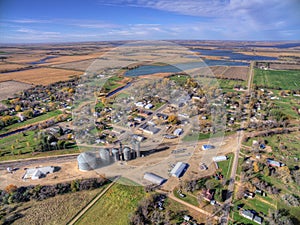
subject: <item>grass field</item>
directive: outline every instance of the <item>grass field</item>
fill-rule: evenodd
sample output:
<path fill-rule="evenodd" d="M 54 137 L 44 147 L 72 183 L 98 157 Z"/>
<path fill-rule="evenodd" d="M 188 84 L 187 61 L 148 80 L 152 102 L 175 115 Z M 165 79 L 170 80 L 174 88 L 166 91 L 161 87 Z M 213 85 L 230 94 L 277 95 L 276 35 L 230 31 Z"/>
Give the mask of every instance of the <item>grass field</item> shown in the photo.
<path fill-rule="evenodd" d="M 184 192 L 182 193 L 186 195 L 187 196 L 183 198 L 178 195 L 180 194 L 176 191 L 179 190 L 175 188 L 173 191 L 174 196 L 186 202 L 195 206 L 199 206 L 199 204 L 197 198 L 192 195 L 188 193 Z"/>
<path fill-rule="evenodd" d="M 225 161 L 219 162 L 217 163 L 219 168 L 219 170 L 220 168 L 225 179 L 229 179 L 230 177 L 231 170 L 232 166 L 233 159 L 235 154 L 231 153 L 227 155 L 228 159 Z"/>
<path fill-rule="evenodd" d="M 26 203 L 20 204 L 16 204 L 17 208 L 17 211 L 24 215 L 24 216 L 12 224 L 67 224 L 67 222 L 71 220 L 74 215 L 75 215 L 87 204 L 100 192 L 106 187 L 106 185 L 102 187 L 94 190 L 88 191 L 83 191 L 79 192 L 60 195 L 41 201 L 31 201 Z"/>
<path fill-rule="evenodd" d="M 300 72 L 299 70 L 266 70 L 256 69 L 254 70 L 255 74 L 253 83 L 260 87 L 264 87 L 274 89 L 293 90 L 298 89 L 300 88 L 300 84 L 299 80 Z"/>
<path fill-rule="evenodd" d="M 237 80 L 221 79 L 217 79 L 219 84 L 219 88 L 220 87 L 223 89 L 232 89 L 235 87 L 233 86 L 239 85 L 243 87 L 246 87 L 247 85 L 246 81 Z"/>
<path fill-rule="evenodd" d="M 75 225 L 87 225 L 85 224 L 94 225 L 104 224 L 115 225 L 124 225 L 129 224 L 130 215 L 136 208 L 139 202 L 145 195 L 144 188 L 141 186 L 130 186 L 116 183 L 108 191 L 104 196 L 97 201 L 95 205 L 86 212 L 78 221 Z M 126 180 L 125 183 L 129 183 Z"/>
<path fill-rule="evenodd" d="M 0 134 L 2 134 L 11 131 L 15 130 L 24 126 L 26 126 L 35 123 L 43 121 L 48 119 L 59 115 L 63 113 L 59 110 L 55 110 L 55 111 L 48 112 L 42 115 L 35 117 L 31 119 L 29 119 L 23 122 L 13 124 L 4 128 L 1 131 L 0 129 Z"/>

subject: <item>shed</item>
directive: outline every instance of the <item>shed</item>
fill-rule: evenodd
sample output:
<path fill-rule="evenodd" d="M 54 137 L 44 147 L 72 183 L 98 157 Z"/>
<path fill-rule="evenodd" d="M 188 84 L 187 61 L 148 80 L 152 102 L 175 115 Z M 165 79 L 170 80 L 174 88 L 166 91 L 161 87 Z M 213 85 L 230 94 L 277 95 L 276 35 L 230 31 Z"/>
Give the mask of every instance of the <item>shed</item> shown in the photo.
<path fill-rule="evenodd" d="M 214 148 L 214 146 L 212 145 L 206 144 L 208 145 L 202 145 L 202 150 L 209 150 Z"/>
<path fill-rule="evenodd" d="M 152 183 L 159 185 L 163 184 L 166 180 L 166 179 L 160 176 L 153 173 L 147 172 L 145 173 L 143 178 L 146 180 L 150 181 Z"/>
<path fill-rule="evenodd" d="M 227 156 L 215 156 L 214 158 L 213 156 L 213 161 L 216 162 L 226 161 L 227 160 Z"/>
<path fill-rule="evenodd" d="M 183 173 L 186 169 L 188 165 L 188 164 L 182 162 L 178 162 L 175 166 L 171 171 L 170 174 L 175 177 L 179 178 Z"/>

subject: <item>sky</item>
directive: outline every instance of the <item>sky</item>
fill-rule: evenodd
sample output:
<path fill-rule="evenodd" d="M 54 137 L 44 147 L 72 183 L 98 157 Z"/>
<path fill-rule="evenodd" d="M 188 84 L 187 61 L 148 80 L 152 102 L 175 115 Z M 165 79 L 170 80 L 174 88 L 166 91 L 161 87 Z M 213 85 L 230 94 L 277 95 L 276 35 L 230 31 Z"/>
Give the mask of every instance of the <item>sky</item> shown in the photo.
<path fill-rule="evenodd" d="M 300 40 L 300 0 L 294 0 L 83 0 L 0 0 L 0 43 L 38 43 L 61 42 L 94 41 L 127 40 L 172 40 L 176 39 L 217 40 Z"/>

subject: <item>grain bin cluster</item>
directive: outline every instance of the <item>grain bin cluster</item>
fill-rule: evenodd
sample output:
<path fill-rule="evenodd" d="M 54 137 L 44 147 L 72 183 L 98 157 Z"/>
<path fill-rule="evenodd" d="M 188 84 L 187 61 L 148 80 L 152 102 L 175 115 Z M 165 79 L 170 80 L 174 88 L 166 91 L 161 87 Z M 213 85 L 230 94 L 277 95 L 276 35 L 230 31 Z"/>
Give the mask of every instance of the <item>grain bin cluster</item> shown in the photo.
<path fill-rule="evenodd" d="M 81 153 L 77 158 L 78 165 L 78 169 L 81 171 L 87 171 L 92 170 L 113 164 L 114 162 L 121 161 L 127 161 L 140 157 L 140 152 L 139 145 L 138 145 L 133 149 L 126 147 L 123 148 L 121 144 L 119 148 L 101 148 L 97 151 L 89 151 Z"/>

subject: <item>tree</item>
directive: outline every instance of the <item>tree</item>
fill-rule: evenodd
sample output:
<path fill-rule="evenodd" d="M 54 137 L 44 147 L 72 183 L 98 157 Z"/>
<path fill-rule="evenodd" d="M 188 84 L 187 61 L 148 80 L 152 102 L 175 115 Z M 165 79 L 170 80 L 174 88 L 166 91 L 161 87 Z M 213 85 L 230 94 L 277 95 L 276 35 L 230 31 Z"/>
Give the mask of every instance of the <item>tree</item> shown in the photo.
<path fill-rule="evenodd" d="M 17 186 L 12 184 L 9 185 L 5 187 L 5 191 L 9 194 L 11 194 L 17 190 Z"/>
<path fill-rule="evenodd" d="M 21 111 L 21 106 L 20 105 L 16 105 L 15 108 L 16 113 L 17 112 Z"/>
<path fill-rule="evenodd" d="M 168 122 L 173 124 L 177 124 L 178 123 L 178 119 L 176 115 L 173 114 L 168 117 Z"/>

